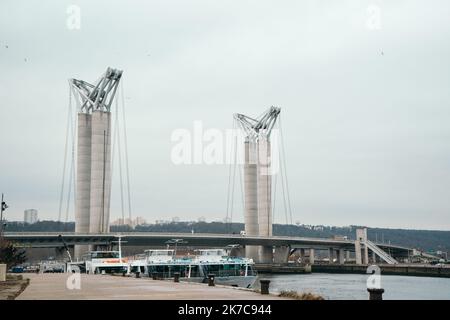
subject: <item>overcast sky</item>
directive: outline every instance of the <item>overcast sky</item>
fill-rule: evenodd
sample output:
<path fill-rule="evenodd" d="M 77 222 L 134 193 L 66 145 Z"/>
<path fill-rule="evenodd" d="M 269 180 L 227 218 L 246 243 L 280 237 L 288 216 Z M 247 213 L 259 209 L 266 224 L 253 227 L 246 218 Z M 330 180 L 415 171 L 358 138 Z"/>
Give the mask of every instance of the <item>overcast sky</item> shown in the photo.
<path fill-rule="evenodd" d="M 23 209 L 37 208 L 41 219 L 57 219 L 68 104 L 68 77 L 93 82 L 109 66 L 124 70 L 123 83 L 126 99 L 132 205 L 134 216 L 141 216 L 151 222 L 176 216 L 183 220 L 195 220 L 202 216 L 208 220 L 223 219 L 226 213 L 228 178 L 228 167 L 224 165 L 176 165 L 171 162 L 172 132 L 181 127 L 192 131 L 194 120 L 201 120 L 204 127 L 224 130 L 231 127 L 233 112 L 257 115 L 273 104 L 280 107 L 285 146 L 293 219 L 305 224 L 350 225 L 450 230 L 450 4 L 447 0 L 343 1 L 199 1 L 172 0 L 164 1 L 43 1 L 1 0 L 0 5 L 0 187 L 10 207 L 6 213 L 9 220 L 23 220 Z M 69 29 L 67 9 L 72 3 L 81 9 L 80 29 Z M 117 174 L 115 170 L 111 219 L 121 216 Z M 285 223 L 282 204 L 276 202 L 275 223 Z M 241 202 L 237 196 L 233 221 L 243 221 Z M 380 9 L 380 19 L 371 24 L 374 14 L 371 5 Z"/>

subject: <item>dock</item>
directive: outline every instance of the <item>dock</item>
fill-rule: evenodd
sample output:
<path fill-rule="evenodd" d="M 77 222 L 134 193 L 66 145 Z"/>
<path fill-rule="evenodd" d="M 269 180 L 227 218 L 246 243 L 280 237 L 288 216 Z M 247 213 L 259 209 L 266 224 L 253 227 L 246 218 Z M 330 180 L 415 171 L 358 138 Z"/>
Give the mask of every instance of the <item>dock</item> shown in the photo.
<path fill-rule="evenodd" d="M 42 274 L 26 274 L 25 277 L 30 279 L 30 283 L 26 289 L 15 299 L 18 300 L 205 300 L 205 296 L 209 300 L 264 300 L 285 299 L 272 294 L 265 295 L 249 290 L 217 285 L 211 288 L 206 284 L 181 282 L 177 283 L 165 280 L 153 280 L 149 278 L 139 278 L 104 275 L 98 275 L 80 274 L 80 289 L 68 289 L 66 285 L 67 280 L 70 274 L 58 273 L 46 273 Z"/>

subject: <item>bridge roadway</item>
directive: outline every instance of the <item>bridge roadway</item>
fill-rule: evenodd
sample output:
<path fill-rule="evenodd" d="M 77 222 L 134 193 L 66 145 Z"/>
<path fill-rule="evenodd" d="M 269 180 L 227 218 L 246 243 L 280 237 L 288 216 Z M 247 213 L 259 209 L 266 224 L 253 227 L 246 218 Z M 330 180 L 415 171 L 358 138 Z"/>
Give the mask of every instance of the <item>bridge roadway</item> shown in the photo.
<path fill-rule="evenodd" d="M 120 234 L 124 246 L 146 246 L 151 247 L 164 246 L 168 240 L 177 239 L 182 239 L 187 242 L 182 245 L 196 247 L 224 247 L 230 245 L 240 245 L 244 246 L 249 245 L 276 246 L 274 247 L 288 246 L 292 249 L 304 248 L 325 249 L 333 248 L 354 251 L 354 240 L 347 240 L 319 238 L 298 237 L 278 236 L 266 237 L 231 234 L 179 233 L 135 232 L 126 233 L 86 234 L 88 233 L 28 232 L 6 232 L 4 235 L 6 239 L 17 243 L 23 247 L 41 248 L 44 247 L 52 248 L 63 247 L 63 244 L 59 237 L 61 234 L 68 246 L 87 244 L 100 245 L 110 245 L 113 241 L 117 241 Z M 400 246 L 376 243 L 378 246 L 387 252 L 397 256 L 407 256 L 412 249 Z"/>

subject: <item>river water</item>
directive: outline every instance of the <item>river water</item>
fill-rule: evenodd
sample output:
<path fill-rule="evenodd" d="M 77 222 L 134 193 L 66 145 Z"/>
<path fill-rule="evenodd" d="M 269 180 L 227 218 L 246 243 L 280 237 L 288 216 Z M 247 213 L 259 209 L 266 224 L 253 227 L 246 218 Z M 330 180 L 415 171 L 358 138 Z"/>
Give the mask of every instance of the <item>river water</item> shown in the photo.
<path fill-rule="evenodd" d="M 366 287 L 366 282 L 369 275 L 351 274 L 338 274 L 313 273 L 309 274 L 300 274 L 280 275 L 262 274 L 258 276 L 255 287 L 259 287 L 259 278 L 270 279 L 270 291 L 279 292 L 293 290 L 303 294 L 308 292 L 320 295 L 326 299 L 339 300 L 368 300 L 368 293 Z M 394 299 L 407 300 L 450 300 L 450 278 L 441 278 L 421 277 L 403 276 L 381 275 L 381 286 L 385 291 L 382 298 L 388 300 Z"/>

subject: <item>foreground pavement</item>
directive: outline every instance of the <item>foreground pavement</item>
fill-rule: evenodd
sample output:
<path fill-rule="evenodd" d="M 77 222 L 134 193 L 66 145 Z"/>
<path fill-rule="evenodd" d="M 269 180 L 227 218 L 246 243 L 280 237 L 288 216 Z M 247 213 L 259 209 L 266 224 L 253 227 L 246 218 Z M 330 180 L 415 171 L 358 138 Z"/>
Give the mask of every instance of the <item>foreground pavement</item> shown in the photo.
<path fill-rule="evenodd" d="M 251 291 L 222 286 L 209 287 L 205 284 L 179 282 L 181 283 L 175 283 L 170 281 L 154 280 L 147 278 L 137 278 L 103 275 L 93 275 L 81 274 L 80 289 L 68 289 L 66 285 L 67 280 L 70 274 L 48 273 L 43 274 L 24 274 L 24 278 L 30 278 L 30 283 L 26 289 L 15 299 L 18 300 L 206 300 L 249 300 L 260 300 L 283 299 L 274 295 L 263 295 Z"/>

